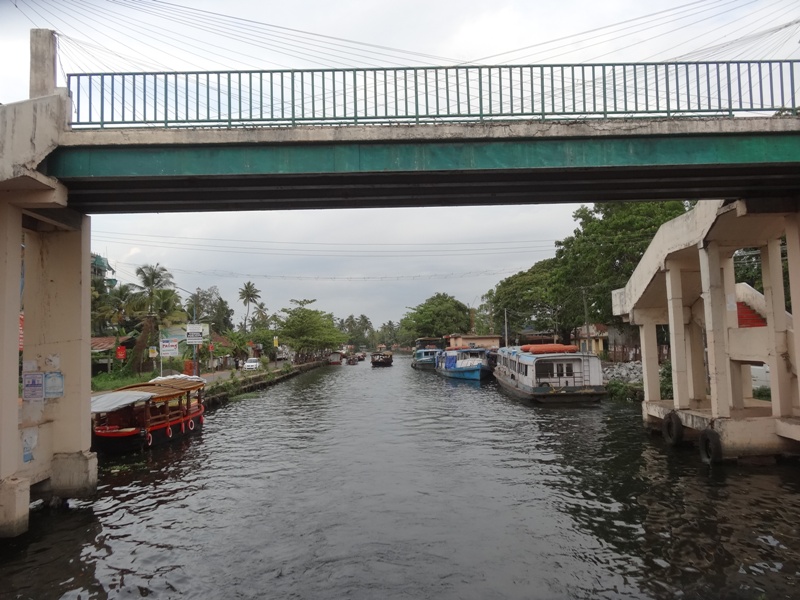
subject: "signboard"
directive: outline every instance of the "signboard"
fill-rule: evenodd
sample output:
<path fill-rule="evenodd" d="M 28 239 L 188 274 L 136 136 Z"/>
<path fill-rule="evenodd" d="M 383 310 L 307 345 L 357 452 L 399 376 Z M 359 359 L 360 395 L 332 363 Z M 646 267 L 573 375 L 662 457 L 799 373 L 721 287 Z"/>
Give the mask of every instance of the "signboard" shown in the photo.
<path fill-rule="evenodd" d="M 279 345 L 278 336 L 274 336 L 273 339 L 273 345 L 274 347 L 278 347 Z"/>
<path fill-rule="evenodd" d="M 203 324 L 186 324 L 186 343 L 189 345 L 202 345 L 203 341 Z"/>
<path fill-rule="evenodd" d="M 23 373 L 22 377 L 23 389 L 23 400 L 29 400 L 44 399 L 44 373 L 40 372 L 34 373 Z"/>
<path fill-rule="evenodd" d="M 158 355 L 158 348 L 154 346 L 152 346 L 148 348 L 149 354 L 149 358 L 156 358 Z"/>
<path fill-rule="evenodd" d="M 162 357 L 179 357 L 179 340 L 175 338 L 171 338 L 169 339 L 160 339 L 160 348 Z"/>
<path fill-rule="evenodd" d="M 51 372 L 46 372 L 44 375 L 44 392 L 45 398 L 59 398 L 64 396 L 64 378 L 63 373 L 56 371 Z"/>
<path fill-rule="evenodd" d="M 126 358 L 126 348 L 123 346 L 118 346 L 116 349 L 116 355 L 115 355 L 117 360 L 125 360 Z"/>

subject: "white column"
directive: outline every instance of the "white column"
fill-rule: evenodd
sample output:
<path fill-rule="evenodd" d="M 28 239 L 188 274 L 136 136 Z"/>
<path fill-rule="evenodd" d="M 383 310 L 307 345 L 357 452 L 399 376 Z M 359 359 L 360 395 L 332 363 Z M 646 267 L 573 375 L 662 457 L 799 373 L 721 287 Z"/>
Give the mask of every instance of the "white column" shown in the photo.
<path fill-rule="evenodd" d="M 666 281 L 669 322 L 672 377 L 674 409 L 688 408 L 690 404 L 686 355 L 686 331 L 684 321 L 684 310 L 680 267 L 672 261 L 667 261 L 666 268 Z"/>
<path fill-rule="evenodd" d="M 731 405 L 730 398 L 729 363 L 726 345 L 726 306 L 718 247 L 716 242 L 708 242 L 706 246 L 699 249 L 702 289 L 704 304 L 706 335 L 710 383 L 712 418 L 729 417 Z"/>
<path fill-rule="evenodd" d="M 687 327 L 688 333 L 687 340 L 688 356 L 687 365 L 689 389 L 689 398 L 698 401 L 707 400 L 708 382 L 705 360 L 705 348 L 703 338 L 703 331 L 701 327 L 694 322 L 690 322 Z"/>
<path fill-rule="evenodd" d="M 31 251 L 26 254 L 26 285 L 25 289 L 26 333 L 24 359 L 30 363 L 35 362 L 38 370 L 48 373 L 60 373 L 63 377 L 63 396 L 46 400 L 45 410 L 53 422 L 53 459 L 51 483 L 54 493 L 63 496 L 80 496 L 93 492 L 96 486 L 97 468 L 96 456 L 90 452 L 91 436 L 90 398 L 91 394 L 90 301 L 90 219 L 84 216 L 80 231 L 58 231 L 29 235 Z"/>
<path fill-rule="evenodd" d="M 16 473 L 22 465 L 22 446 L 19 428 L 18 383 L 18 352 L 22 241 L 22 217 L 21 210 L 0 199 L 0 538 L 18 536 L 28 529 L 28 508 L 30 500 L 30 484 L 27 479 L 17 477 Z"/>
<path fill-rule="evenodd" d="M 790 298 L 795 299 L 800 299 L 800 214 L 795 213 L 786 217 L 785 222 L 785 230 L 790 290 Z M 793 354 L 795 362 L 795 372 L 800 374 L 800 370 L 797 369 L 797 364 L 800 360 L 800 313 L 800 300 L 794 300 L 793 305 Z M 800 399 L 800 375 L 793 380 L 795 387 L 794 396 Z"/>
<path fill-rule="evenodd" d="M 661 400 L 658 355 L 658 348 L 655 322 L 649 320 L 639 324 L 641 352 L 642 357 L 643 377 L 643 381 L 645 401 L 650 402 Z"/>
<path fill-rule="evenodd" d="M 787 326 L 781 256 L 780 239 L 773 239 L 768 242 L 767 246 L 761 248 L 762 273 L 767 322 L 767 352 L 770 371 L 771 397 L 773 416 L 784 417 L 791 416 L 790 364 L 787 358 L 786 330 Z"/>

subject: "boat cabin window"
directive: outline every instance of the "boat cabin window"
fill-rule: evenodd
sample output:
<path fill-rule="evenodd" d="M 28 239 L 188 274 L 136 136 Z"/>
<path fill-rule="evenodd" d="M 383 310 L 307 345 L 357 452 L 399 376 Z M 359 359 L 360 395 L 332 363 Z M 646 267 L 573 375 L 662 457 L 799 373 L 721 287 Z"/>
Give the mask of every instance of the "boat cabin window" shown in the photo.
<path fill-rule="evenodd" d="M 535 373 L 537 378 L 552 378 L 554 375 L 554 366 L 552 362 L 541 362 L 537 361 L 535 365 Z"/>

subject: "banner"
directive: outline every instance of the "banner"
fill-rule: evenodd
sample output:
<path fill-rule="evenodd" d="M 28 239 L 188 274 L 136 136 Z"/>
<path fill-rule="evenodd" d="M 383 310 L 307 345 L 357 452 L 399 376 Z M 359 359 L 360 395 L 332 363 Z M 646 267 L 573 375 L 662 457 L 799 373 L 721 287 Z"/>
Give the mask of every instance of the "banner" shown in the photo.
<path fill-rule="evenodd" d="M 162 357 L 179 357 L 179 340 L 176 338 L 171 338 L 169 339 L 160 339 L 160 345 L 161 353 Z"/>
<path fill-rule="evenodd" d="M 126 360 L 126 349 L 125 347 L 120 345 L 116 349 L 116 354 L 115 356 L 117 360 Z"/>

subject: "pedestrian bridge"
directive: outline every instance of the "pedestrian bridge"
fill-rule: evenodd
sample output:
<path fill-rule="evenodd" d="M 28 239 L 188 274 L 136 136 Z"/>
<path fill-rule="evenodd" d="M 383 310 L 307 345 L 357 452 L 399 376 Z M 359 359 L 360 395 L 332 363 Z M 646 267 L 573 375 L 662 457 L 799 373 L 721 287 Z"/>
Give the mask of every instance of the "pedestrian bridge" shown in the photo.
<path fill-rule="evenodd" d="M 55 41 L 51 31 L 34 30 L 32 37 L 31 99 L 0 107 L 0 360 L 0 536 L 15 536 L 27 529 L 31 485 L 44 487 L 61 496 L 92 494 L 96 484 L 96 457 L 89 451 L 90 339 L 90 213 L 344 208 L 676 199 L 748 199 L 751 210 L 796 212 L 800 177 L 800 125 L 798 101 L 799 61 L 752 61 L 662 64 L 465 66 L 432 68 L 190 73 L 118 73 L 69 75 L 66 89 L 56 87 Z M 18 319 L 21 303 L 25 312 L 23 372 L 57 375 L 64 385 L 45 398 L 18 401 Z M 25 287 L 20 295 L 20 275 L 24 267 Z"/>

